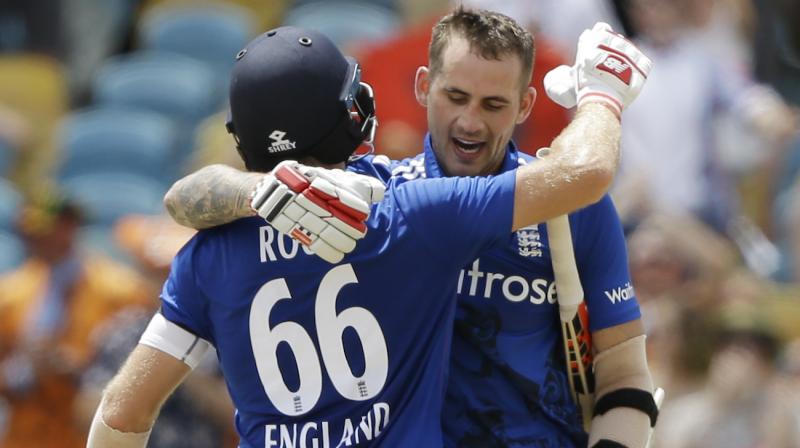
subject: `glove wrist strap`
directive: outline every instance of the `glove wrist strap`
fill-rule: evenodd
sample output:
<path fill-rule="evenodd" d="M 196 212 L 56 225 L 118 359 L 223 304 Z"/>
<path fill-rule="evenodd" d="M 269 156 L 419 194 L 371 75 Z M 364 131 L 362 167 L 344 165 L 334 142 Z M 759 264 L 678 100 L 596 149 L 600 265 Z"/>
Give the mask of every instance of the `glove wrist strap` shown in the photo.
<path fill-rule="evenodd" d="M 581 96 L 578 102 L 578 107 L 588 103 L 597 103 L 609 109 L 616 117 L 616 118 L 621 120 L 622 105 L 617 99 L 607 94 L 601 92 L 593 91 L 594 92 L 589 92 Z"/>

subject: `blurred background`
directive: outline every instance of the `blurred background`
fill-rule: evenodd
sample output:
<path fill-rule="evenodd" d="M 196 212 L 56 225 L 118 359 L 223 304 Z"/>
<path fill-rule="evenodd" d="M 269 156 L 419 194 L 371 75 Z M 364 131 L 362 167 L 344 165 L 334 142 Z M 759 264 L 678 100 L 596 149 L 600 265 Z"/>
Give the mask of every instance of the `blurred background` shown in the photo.
<path fill-rule="evenodd" d="M 399 159 L 419 153 L 426 126 L 425 113 L 412 96 L 415 69 L 426 62 L 431 25 L 456 4 L 491 9 L 508 14 L 534 32 L 537 49 L 533 84 L 540 93 L 531 118 L 517 129 L 514 139 L 529 153 L 549 144 L 571 117 L 544 96 L 541 81 L 548 69 L 572 60 L 579 32 L 602 19 L 632 38 L 655 62 L 644 92 L 624 114 L 622 168 L 612 192 L 625 227 L 634 283 L 647 328 L 649 357 L 656 380 L 668 393 L 655 437 L 658 447 L 800 447 L 800 126 L 800 3 L 796 0 L 185 0 L 2 0 L 0 10 L 0 447 L 80 447 L 102 388 L 136 342 L 154 308 L 172 256 L 193 233 L 166 220 L 160 199 L 174 180 L 209 162 L 242 166 L 224 127 L 228 75 L 236 54 L 252 37 L 282 24 L 320 29 L 362 63 L 364 79 L 374 85 L 378 108 L 377 152 Z M 231 406 L 212 355 L 165 407 L 149 446 L 162 447 L 236 446 L 231 423 Z"/>

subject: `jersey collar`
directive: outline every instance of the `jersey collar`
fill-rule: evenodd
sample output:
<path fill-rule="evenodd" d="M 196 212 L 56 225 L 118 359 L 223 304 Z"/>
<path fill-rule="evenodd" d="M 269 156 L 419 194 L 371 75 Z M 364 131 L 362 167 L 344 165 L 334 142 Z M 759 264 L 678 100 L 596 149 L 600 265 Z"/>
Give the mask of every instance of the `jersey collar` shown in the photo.
<path fill-rule="evenodd" d="M 431 134 L 427 133 L 424 142 L 425 171 L 428 178 L 445 177 L 441 168 L 439 165 L 432 147 Z M 513 170 L 519 167 L 519 151 L 516 145 L 513 141 L 509 141 L 506 152 L 500 172 L 502 173 Z"/>

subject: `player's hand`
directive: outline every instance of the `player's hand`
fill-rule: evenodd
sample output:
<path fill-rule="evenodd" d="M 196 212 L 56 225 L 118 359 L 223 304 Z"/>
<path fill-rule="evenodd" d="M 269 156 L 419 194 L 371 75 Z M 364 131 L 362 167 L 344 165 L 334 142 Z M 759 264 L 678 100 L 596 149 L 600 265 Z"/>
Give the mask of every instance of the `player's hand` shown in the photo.
<path fill-rule="evenodd" d="M 331 170 L 306 166 L 293 161 L 284 161 L 277 165 L 271 174 L 266 175 L 256 188 L 251 203 L 253 209 L 276 229 L 296 240 L 330 263 L 337 263 L 356 247 L 356 241 L 364 237 L 367 230 L 365 222 L 370 212 L 370 205 L 383 199 L 385 186 L 375 178 L 335 169 Z"/>
<path fill-rule="evenodd" d="M 638 96 L 652 68 L 652 62 L 644 53 L 623 36 L 617 33 L 606 23 L 599 22 L 590 30 L 584 30 L 579 39 L 575 64 L 571 67 L 564 65 L 557 67 L 546 74 L 543 84 L 548 95 L 553 101 L 566 108 L 571 108 L 586 102 L 602 102 L 616 112 L 617 116 Z"/>

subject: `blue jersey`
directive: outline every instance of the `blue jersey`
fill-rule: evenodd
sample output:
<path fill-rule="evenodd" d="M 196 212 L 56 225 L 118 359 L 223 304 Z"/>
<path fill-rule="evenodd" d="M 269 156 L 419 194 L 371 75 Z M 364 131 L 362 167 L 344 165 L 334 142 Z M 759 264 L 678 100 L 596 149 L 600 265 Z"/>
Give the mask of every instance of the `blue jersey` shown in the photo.
<path fill-rule="evenodd" d="M 385 200 L 373 207 L 366 237 L 336 266 L 301 250 L 296 242 L 277 232 L 259 218 L 248 218 L 198 233 L 177 255 L 161 295 L 164 317 L 214 344 L 237 412 L 235 424 L 243 447 L 336 447 L 341 446 L 442 447 L 441 417 L 459 271 L 482 251 L 507 238 L 511 231 L 515 172 L 489 178 L 436 179 L 422 182 L 388 182 Z"/>
<path fill-rule="evenodd" d="M 545 224 L 527 227 L 505 237 L 497 245 L 485 251 L 459 273 L 457 289 L 459 298 L 451 356 L 450 375 L 443 414 L 443 425 L 447 446 L 468 447 L 586 447 L 587 436 L 583 429 L 579 412 L 570 395 L 562 346 L 554 280 Z M 629 273 L 625 243 L 620 223 L 611 199 L 605 197 L 597 203 L 573 213 L 569 217 L 578 267 L 589 313 L 590 329 L 594 331 L 627 322 L 640 317 Z M 414 158 L 395 163 L 379 156 L 372 160 L 383 176 L 404 180 L 443 177 L 427 137 L 424 152 Z M 511 142 L 502 167 L 504 173 L 536 159 L 519 152 Z"/>

